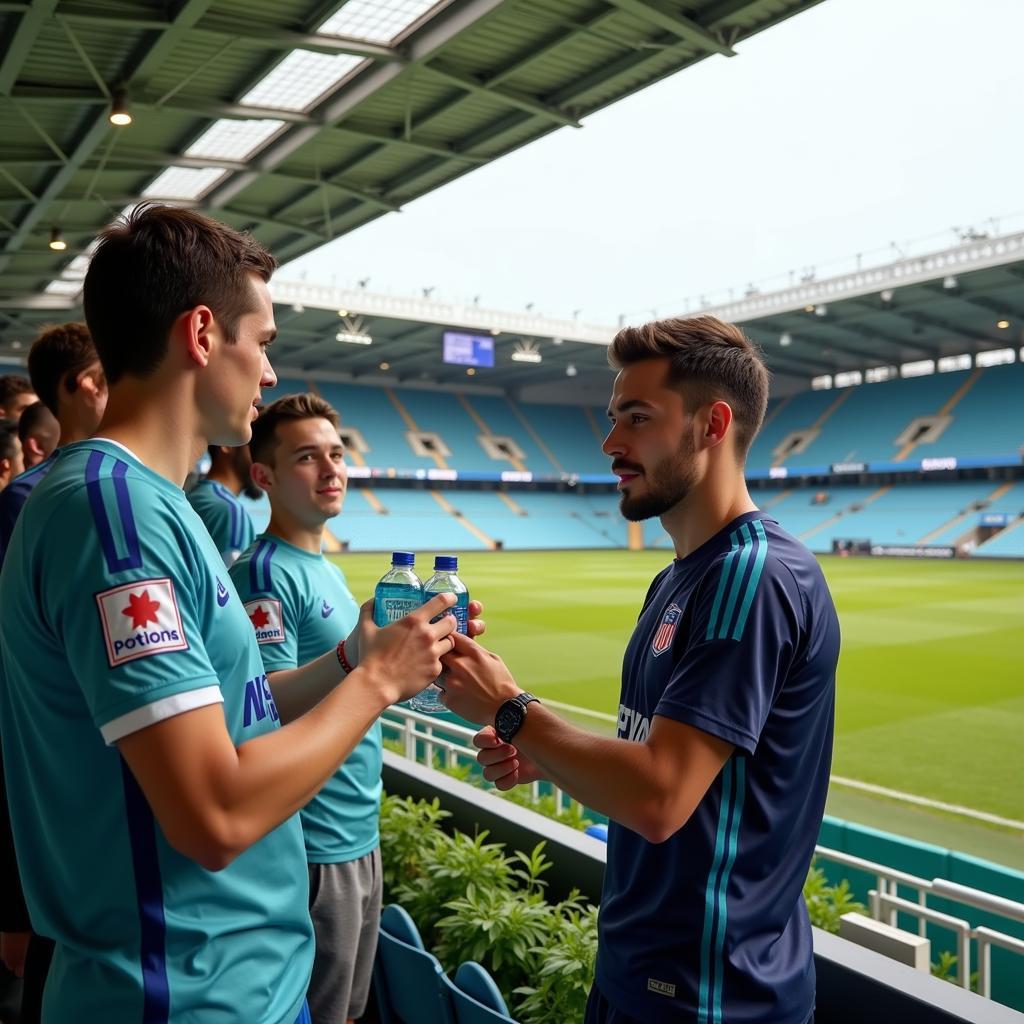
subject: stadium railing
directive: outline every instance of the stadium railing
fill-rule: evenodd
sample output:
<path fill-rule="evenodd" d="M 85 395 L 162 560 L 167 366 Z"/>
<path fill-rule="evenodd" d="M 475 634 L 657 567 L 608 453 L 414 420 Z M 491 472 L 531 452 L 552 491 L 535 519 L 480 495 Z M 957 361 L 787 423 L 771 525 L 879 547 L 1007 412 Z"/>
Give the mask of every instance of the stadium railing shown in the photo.
<path fill-rule="evenodd" d="M 898 1021 L 910 1024 L 1019 1024 L 1021 1015 L 1014 1010 L 816 928 L 812 931 L 817 982 L 816 1017 L 825 1024 L 863 1024 L 863 1020 Z M 503 843 L 515 849 L 533 849 L 541 839 L 546 843 L 545 853 L 552 862 L 547 892 L 550 898 L 561 899 L 574 889 L 593 901 L 600 896 L 607 848 L 604 842 L 470 785 L 388 750 L 384 754 L 383 780 L 389 794 L 437 801 L 450 815 L 445 826 L 472 835 L 487 829 L 489 841 Z"/>
<path fill-rule="evenodd" d="M 991 947 L 995 946 L 1024 957 L 1024 940 L 1001 930 L 983 925 L 974 926 L 966 919 L 948 911 L 967 906 L 984 912 L 988 916 L 1024 925 L 1024 904 L 941 878 L 928 879 L 818 844 L 815 849 L 816 858 L 874 876 L 876 887 L 868 891 L 870 915 L 874 920 L 907 930 L 899 915 L 914 917 L 918 935 L 924 937 L 929 923 L 950 930 L 956 937 L 956 982 L 962 989 L 972 990 L 972 942 L 976 944 L 978 994 L 991 999 L 992 983 Z M 476 766 L 476 749 L 471 742 L 476 730 L 442 717 L 424 714 L 395 705 L 381 719 L 386 738 L 400 741 L 403 756 L 410 761 L 431 768 L 454 770 L 464 765 Z M 549 786 L 542 793 L 553 797 L 556 812 L 577 810 L 582 817 L 588 810 L 557 787 Z M 541 783 L 534 782 L 529 789 L 535 804 L 542 794 Z M 929 905 L 929 900 L 938 901 L 946 910 Z M 899 892 L 913 889 L 913 899 Z"/>

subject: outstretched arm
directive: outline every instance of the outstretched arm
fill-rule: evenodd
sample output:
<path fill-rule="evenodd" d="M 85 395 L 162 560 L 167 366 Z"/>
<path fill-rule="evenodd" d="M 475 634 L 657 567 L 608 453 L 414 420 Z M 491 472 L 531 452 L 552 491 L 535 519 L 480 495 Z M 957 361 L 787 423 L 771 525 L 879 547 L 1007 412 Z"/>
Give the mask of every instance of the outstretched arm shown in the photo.
<path fill-rule="evenodd" d="M 646 741 L 640 742 L 597 736 L 566 723 L 545 706 L 531 703 L 524 723 L 512 744 L 502 743 L 489 725 L 475 739 L 485 777 L 503 789 L 540 778 L 549 779 L 576 799 L 639 833 L 651 842 L 663 842 L 685 824 L 734 749 L 733 745 L 692 726 L 656 715 Z M 500 658 L 478 645 L 457 637 L 454 652 L 443 659 L 447 670 L 445 703 L 455 712 L 480 724 L 491 722 L 502 702 L 517 695 L 521 690 Z"/>

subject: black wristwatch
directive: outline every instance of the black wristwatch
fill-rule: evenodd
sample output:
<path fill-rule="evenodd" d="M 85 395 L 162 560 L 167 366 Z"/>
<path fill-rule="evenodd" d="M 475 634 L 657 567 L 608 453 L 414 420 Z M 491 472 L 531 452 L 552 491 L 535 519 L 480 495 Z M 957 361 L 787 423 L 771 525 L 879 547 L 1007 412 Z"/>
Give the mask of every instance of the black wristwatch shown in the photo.
<path fill-rule="evenodd" d="M 519 730 L 526 718 L 526 709 L 528 704 L 540 699 L 525 690 L 515 697 L 504 702 L 500 707 L 495 718 L 495 730 L 500 739 L 505 742 L 510 742 Z"/>

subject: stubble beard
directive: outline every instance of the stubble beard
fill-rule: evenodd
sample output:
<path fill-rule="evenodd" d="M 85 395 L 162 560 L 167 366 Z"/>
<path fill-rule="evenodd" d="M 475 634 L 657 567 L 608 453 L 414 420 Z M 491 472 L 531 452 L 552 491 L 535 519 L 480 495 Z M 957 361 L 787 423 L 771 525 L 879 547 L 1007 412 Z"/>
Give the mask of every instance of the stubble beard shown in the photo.
<path fill-rule="evenodd" d="M 626 520 L 637 522 L 664 515 L 685 499 L 696 484 L 696 473 L 693 457 L 693 439 L 686 433 L 680 449 L 675 455 L 666 457 L 645 477 L 647 486 L 646 493 L 633 497 L 623 492 L 620 499 L 620 512 Z"/>

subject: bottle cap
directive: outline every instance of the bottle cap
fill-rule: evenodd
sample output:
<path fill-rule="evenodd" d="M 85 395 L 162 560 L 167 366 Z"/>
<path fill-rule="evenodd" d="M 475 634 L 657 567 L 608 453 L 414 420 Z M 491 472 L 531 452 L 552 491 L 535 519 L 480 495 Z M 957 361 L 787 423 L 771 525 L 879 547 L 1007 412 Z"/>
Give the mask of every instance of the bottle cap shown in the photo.
<path fill-rule="evenodd" d="M 458 560 L 457 556 L 436 556 L 434 562 L 434 572 L 442 571 L 455 572 L 458 568 Z"/>
<path fill-rule="evenodd" d="M 392 552 L 392 564 L 395 566 L 406 566 L 410 567 L 414 565 L 415 561 L 415 555 L 413 552 L 401 551 Z"/>

